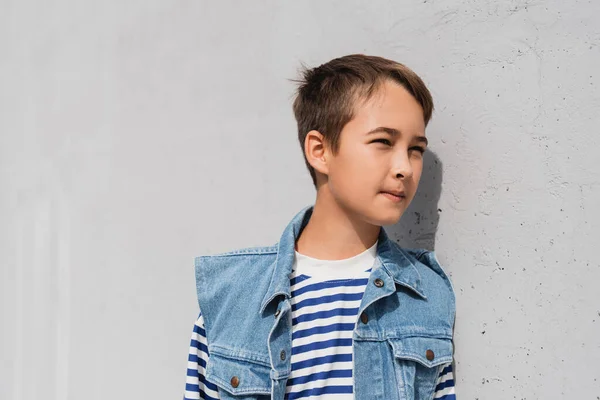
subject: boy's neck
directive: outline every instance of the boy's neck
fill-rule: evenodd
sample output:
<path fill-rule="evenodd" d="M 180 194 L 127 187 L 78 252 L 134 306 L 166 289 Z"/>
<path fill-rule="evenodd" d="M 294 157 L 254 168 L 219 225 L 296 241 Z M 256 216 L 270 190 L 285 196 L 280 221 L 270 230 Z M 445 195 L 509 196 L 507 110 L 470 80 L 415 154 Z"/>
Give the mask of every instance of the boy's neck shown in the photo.
<path fill-rule="evenodd" d="M 378 238 L 381 227 L 367 223 L 350 214 L 331 199 L 324 199 L 317 196 L 311 217 L 298 238 L 295 245 L 295 250 L 302 254 L 314 258 L 325 260 L 338 260 L 352 257 L 363 252 L 374 244 Z"/>

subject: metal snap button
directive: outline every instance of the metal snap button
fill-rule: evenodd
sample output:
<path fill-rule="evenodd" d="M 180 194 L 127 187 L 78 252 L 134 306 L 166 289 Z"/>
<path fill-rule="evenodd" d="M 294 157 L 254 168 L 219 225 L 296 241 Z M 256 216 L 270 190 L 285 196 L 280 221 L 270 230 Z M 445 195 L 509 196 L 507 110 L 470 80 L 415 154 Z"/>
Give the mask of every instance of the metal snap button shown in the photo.
<path fill-rule="evenodd" d="M 435 356 L 433 351 L 429 349 L 426 352 L 426 358 L 430 361 L 432 361 L 434 359 L 434 355 Z"/>
<path fill-rule="evenodd" d="M 237 376 L 233 376 L 230 381 L 231 385 L 233 388 L 237 388 L 239 384 L 239 378 Z"/>
<path fill-rule="evenodd" d="M 362 323 L 367 324 L 368 320 L 368 316 L 367 316 L 366 312 L 362 312 L 360 318 Z"/>
<path fill-rule="evenodd" d="M 274 315 L 275 315 L 276 318 L 280 313 L 280 311 L 281 310 L 277 309 Z"/>
<path fill-rule="evenodd" d="M 281 360 L 285 360 L 286 356 L 286 353 L 283 349 L 280 353 L 280 356 Z"/>
<path fill-rule="evenodd" d="M 384 283 L 382 279 L 378 278 L 374 280 L 375 287 L 376 286 L 380 288 L 384 286 Z"/>

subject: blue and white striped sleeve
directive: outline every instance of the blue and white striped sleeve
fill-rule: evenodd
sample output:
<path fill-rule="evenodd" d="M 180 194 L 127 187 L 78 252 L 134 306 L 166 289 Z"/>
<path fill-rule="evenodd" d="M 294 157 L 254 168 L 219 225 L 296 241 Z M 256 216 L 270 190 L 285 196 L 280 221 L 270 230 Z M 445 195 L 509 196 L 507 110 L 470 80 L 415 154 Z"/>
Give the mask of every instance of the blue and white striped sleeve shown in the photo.
<path fill-rule="evenodd" d="M 454 380 L 453 367 L 451 363 L 445 365 L 438 376 L 435 390 L 434 399 L 439 400 L 456 400 L 455 392 L 454 387 Z"/>
<path fill-rule="evenodd" d="M 200 312 L 193 329 L 189 350 L 184 400 L 218 400 L 219 398 L 217 386 L 205 380 L 205 370 L 209 357 L 206 335 L 202 313 Z"/>

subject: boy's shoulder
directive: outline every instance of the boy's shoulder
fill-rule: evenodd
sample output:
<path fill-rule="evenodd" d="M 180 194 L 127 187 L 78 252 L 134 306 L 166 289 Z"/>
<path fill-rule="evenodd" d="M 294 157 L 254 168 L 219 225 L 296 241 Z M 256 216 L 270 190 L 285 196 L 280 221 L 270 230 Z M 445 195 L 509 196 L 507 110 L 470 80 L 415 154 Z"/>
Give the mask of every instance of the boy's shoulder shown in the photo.
<path fill-rule="evenodd" d="M 266 256 L 266 257 L 275 255 L 276 257 L 278 250 L 278 244 L 267 246 L 254 246 L 239 248 L 227 251 L 217 253 L 213 254 L 207 254 L 196 256 L 195 259 L 196 264 L 202 263 L 203 261 L 211 259 L 224 258 L 233 258 L 239 256 Z"/>
<path fill-rule="evenodd" d="M 397 243 L 392 241 L 393 245 L 412 263 L 423 278 L 427 281 L 427 276 L 430 280 L 432 278 L 443 281 L 445 286 L 449 291 L 451 296 L 455 297 L 454 288 L 451 279 L 442 266 L 438 259 L 435 251 L 422 248 L 410 248 L 402 247 Z"/>
<path fill-rule="evenodd" d="M 258 280 L 268 283 L 275 267 L 278 254 L 278 244 L 268 246 L 255 246 L 239 248 L 223 252 L 212 254 L 205 254 L 194 257 L 194 263 L 195 273 L 198 285 L 202 284 L 213 285 L 225 284 L 230 286 L 238 283 L 243 284 L 250 282 L 257 284 Z"/>

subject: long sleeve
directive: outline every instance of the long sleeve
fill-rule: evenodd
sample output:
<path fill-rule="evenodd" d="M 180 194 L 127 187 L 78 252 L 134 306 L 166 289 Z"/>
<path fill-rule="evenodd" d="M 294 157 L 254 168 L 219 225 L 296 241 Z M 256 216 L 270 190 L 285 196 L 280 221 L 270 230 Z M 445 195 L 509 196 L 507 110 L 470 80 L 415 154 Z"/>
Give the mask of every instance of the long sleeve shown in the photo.
<path fill-rule="evenodd" d="M 195 323 L 192 334 L 189 350 L 188 362 L 184 400 L 196 400 L 200 399 L 213 400 L 219 399 L 218 390 L 217 386 L 205 380 L 205 370 L 209 357 L 206 335 L 202 313 L 201 310 Z"/>
<path fill-rule="evenodd" d="M 445 365 L 438 377 L 435 390 L 434 399 L 439 400 L 456 400 L 455 392 L 454 387 L 454 379 L 453 368 L 452 363 L 448 363 L 450 364 Z"/>

